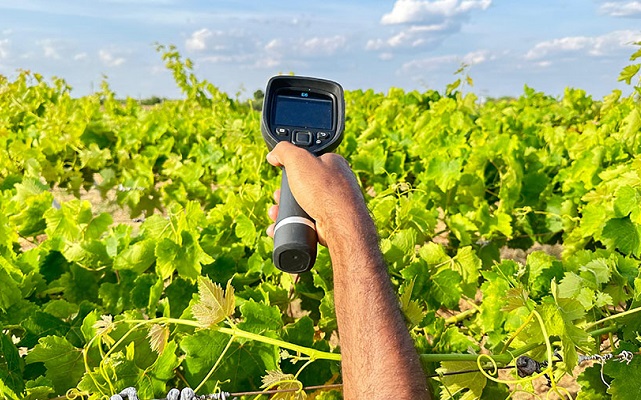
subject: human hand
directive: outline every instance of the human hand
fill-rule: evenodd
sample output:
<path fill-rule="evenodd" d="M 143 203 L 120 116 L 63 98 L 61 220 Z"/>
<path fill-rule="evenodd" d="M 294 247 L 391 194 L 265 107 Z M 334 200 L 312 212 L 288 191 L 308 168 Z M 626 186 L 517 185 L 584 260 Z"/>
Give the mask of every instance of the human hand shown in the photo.
<path fill-rule="evenodd" d="M 287 172 L 290 188 L 299 205 L 316 221 L 316 228 L 320 244 L 328 246 L 328 238 L 341 238 L 342 233 L 349 232 L 349 228 L 355 225 L 352 221 L 359 218 L 369 218 L 367 209 L 357 181 L 346 160 L 341 156 L 334 153 L 327 153 L 317 157 L 306 150 L 287 142 L 280 142 L 267 156 L 268 162 L 277 167 L 283 166 Z M 278 214 L 278 205 L 270 207 L 268 213 L 271 219 L 275 221 Z M 267 232 L 269 236 L 273 237 L 274 223 L 268 227 Z M 279 202 L 280 192 L 278 189 L 274 195 L 275 201 Z"/>

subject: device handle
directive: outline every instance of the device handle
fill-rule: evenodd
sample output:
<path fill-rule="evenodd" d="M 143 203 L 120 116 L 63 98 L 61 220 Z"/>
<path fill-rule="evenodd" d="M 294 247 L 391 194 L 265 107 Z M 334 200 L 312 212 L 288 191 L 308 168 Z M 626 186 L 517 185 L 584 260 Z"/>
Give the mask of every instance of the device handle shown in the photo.
<path fill-rule="evenodd" d="M 317 252 L 317 235 L 314 221 L 297 203 L 289 187 L 286 171 L 282 167 L 282 176 L 279 207 L 279 211 L 274 232 L 274 241 L 273 260 L 276 267 L 285 272 L 292 273 L 300 273 L 308 271 L 313 267 Z"/>

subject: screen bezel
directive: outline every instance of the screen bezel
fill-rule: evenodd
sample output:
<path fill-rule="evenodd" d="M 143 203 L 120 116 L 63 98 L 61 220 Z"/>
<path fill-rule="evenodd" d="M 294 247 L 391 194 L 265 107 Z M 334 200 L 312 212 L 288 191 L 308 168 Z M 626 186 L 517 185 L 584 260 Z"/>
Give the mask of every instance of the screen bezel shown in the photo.
<path fill-rule="evenodd" d="M 334 131 L 336 128 L 336 103 L 335 98 L 331 94 L 302 89 L 290 88 L 278 90 L 274 96 L 274 101 L 272 102 L 271 119 L 272 125 L 277 126 L 285 126 L 291 128 L 325 130 L 329 130 Z M 285 98 L 292 100 L 300 100 L 301 102 L 317 100 L 331 103 L 330 104 L 330 117 L 329 126 L 316 126 L 309 124 L 280 123 L 277 118 L 277 113 L 280 99 Z"/>

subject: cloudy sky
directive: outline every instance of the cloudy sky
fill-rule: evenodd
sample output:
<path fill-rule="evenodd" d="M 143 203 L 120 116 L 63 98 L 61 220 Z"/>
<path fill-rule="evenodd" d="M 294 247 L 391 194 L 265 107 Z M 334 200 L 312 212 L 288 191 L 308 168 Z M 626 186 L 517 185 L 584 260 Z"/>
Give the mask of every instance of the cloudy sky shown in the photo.
<path fill-rule="evenodd" d="M 251 96 L 254 90 L 263 89 L 270 75 L 289 72 L 337 80 L 347 89 L 374 89 L 382 92 L 393 86 L 410 90 L 441 89 L 456 78 L 452 75 L 464 62 L 475 83 L 474 92 L 487 96 L 520 95 L 525 84 L 552 95 L 561 95 L 566 86 L 578 87 L 599 98 L 622 86 L 615 80 L 635 48 L 632 43 L 641 40 L 641 1 L 563 0 L 327 0 L 320 1 L 262 0 L 1 0 L 0 5 L 0 74 L 13 77 L 19 68 L 64 78 L 79 97 L 97 90 L 104 74 L 118 95 L 139 98 L 152 96 L 177 97 L 179 93 L 153 44 L 176 44 L 182 55 L 195 61 L 197 73 L 231 95 Z"/>

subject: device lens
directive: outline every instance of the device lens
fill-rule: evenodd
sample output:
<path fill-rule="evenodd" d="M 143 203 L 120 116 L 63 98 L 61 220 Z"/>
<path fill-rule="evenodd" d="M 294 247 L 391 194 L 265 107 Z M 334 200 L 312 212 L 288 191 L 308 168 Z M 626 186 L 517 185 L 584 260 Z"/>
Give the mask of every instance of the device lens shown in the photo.
<path fill-rule="evenodd" d="M 289 249 L 291 250 L 286 250 L 281 253 L 279 258 L 279 262 L 282 269 L 293 273 L 297 272 L 301 272 L 307 270 L 311 260 L 309 256 L 306 252 L 295 249 Z"/>

